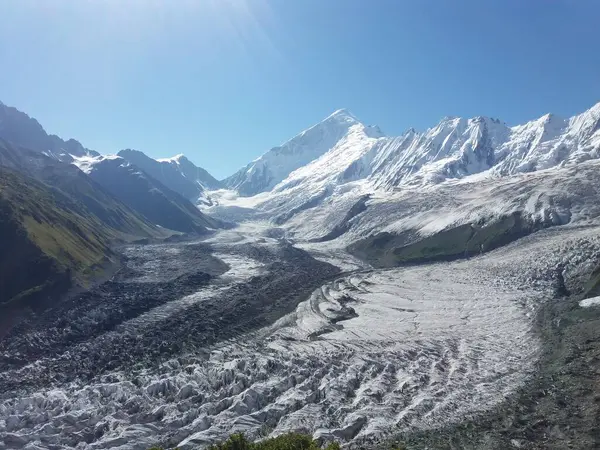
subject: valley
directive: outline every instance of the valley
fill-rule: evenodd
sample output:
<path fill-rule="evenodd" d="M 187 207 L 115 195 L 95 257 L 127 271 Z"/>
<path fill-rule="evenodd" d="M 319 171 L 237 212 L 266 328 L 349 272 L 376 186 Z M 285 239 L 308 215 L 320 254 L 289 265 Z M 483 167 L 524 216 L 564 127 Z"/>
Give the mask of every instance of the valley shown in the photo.
<path fill-rule="evenodd" d="M 110 281 L 64 305 L 59 306 L 2 341 L 1 383 L 2 436 L 8 448 L 25 447 L 28 442 L 62 448 L 147 448 L 157 443 L 189 450 L 222 439 L 236 430 L 255 438 L 298 429 L 325 440 L 334 439 L 360 447 L 391 438 L 395 433 L 438 428 L 472 418 L 502 403 L 532 379 L 543 349 L 542 337 L 535 329 L 536 312 L 547 302 L 561 297 L 555 266 L 581 256 L 581 251 L 600 252 L 595 230 L 549 230 L 480 257 L 454 262 L 395 269 L 356 268 L 344 271 L 272 236 L 270 228 L 251 223 L 236 230 L 226 230 L 202 241 L 124 247 L 125 267 Z M 585 265 L 567 265 L 564 270 L 566 285 L 573 291 L 586 273 Z M 339 253 L 329 255 L 332 261 L 341 258 Z"/>
<path fill-rule="evenodd" d="M 593 301 L 579 302 L 598 295 L 600 263 L 600 108 L 599 104 L 568 120 L 549 115 L 513 128 L 492 118 L 445 118 L 431 129 L 388 138 L 379 127 L 364 125 L 347 110 L 339 110 L 220 182 L 182 155 L 157 160 L 130 148 L 108 156 L 47 134 L 33 118 L 0 104 L 11 133 L 0 127 L 0 179 L 5 232 L 2 256 L 0 367 L 0 449 L 147 449 L 156 445 L 184 450 L 202 449 L 240 431 L 253 441 L 294 431 L 308 434 L 322 443 L 338 441 L 346 448 L 384 448 L 399 442 L 410 448 L 592 448 L 597 436 L 592 425 L 598 414 L 598 310 Z M 48 268 L 39 281 L 30 274 L 41 262 Z"/>

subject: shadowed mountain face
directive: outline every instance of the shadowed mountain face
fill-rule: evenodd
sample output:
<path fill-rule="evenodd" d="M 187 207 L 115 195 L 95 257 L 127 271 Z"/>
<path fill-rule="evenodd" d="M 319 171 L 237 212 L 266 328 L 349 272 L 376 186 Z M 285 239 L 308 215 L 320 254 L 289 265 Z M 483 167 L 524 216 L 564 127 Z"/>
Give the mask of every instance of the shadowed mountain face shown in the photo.
<path fill-rule="evenodd" d="M 0 303 L 5 314 L 0 322 L 0 332 L 13 326 L 24 311 L 49 305 L 73 286 L 86 286 L 105 272 L 118 261 L 111 249 L 111 243 L 139 238 L 166 237 L 174 231 L 203 233 L 218 223 L 207 218 L 188 200 L 122 159 L 103 158 L 97 153 L 86 149 L 75 141 L 63 141 L 55 136 L 48 135 L 37 121 L 13 108 L 0 105 L 0 226 L 1 234 L 0 251 Z M 94 162 L 87 174 L 71 163 L 82 160 Z"/>
<path fill-rule="evenodd" d="M 9 168 L 34 178 L 69 195 L 74 201 L 80 203 L 103 224 L 117 232 L 123 233 L 123 237 L 131 236 L 148 237 L 162 234 L 152 223 L 137 212 L 120 201 L 100 185 L 72 164 L 63 163 L 38 152 L 23 148 L 18 148 L 0 138 L 0 167 Z"/>
<path fill-rule="evenodd" d="M 140 169 L 119 157 L 102 159 L 90 168 L 88 174 L 91 178 L 124 203 L 141 214 L 154 224 L 164 228 L 184 232 L 206 233 L 207 228 L 218 228 L 218 222 L 202 214 L 195 205 L 178 193 L 168 188 Z"/>
<path fill-rule="evenodd" d="M 196 202 L 206 189 L 218 189 L 222 185 L 205 170 L 196 166 L 183 155 L 179 155 L 173 158 L 160 160 L 156 160 L 149 157 L 142 152 L 135 150 L 127 149 L 119 151 L 118 155 L 139 168 L 157 180 L 170 189 L 178 193 L 193 202 Z"/>
<path fill-rule="evenodd" d="M 40 124 L 38 121 L 13 107 L 7 106 L 0 102 L 0 137 L 17 145 L 47 154 L 49 156 L 62 161 L 69 162 L 73 161 L 73 156 L 100 156 L 97 152 L 87 149 L 80 143 L 74 139 L 64 140 L 55 135 L 49 135 Z"/>
<path fill-rule="evenodd" d="M 0 242 L 0 305 L 14 306 L 20 300 L 31 302 L 44 300 L 49 294 L 62 292 L 73 284 L 86 285 L 93 277 L 102 273 L 102 269 L 115 260 L 109 245 L 111 240 L 117 237 L 117 231 L 106 226 L 83 205 L 61 191 L 11 169 L 0 168 L 0 227 L 2 238 Z"/>
<path fill-rule="evenodd" d="M 18 322 L 23 312 L 51 305 L 72 286 L 86 286 L 112 268 L 118 261 L 110 247 L 114 242 L 143 237 L 155 238 L 168 235 L 144 217 L 127 206 L 72 164 L 63 163 L 38 152 L 14 146 L 0 138 L 0 288 L 0 306 L 3 311 L 0 323 L 0 334 Z"/>
<path fill-rule="evenodd" d="M 184 158 L 179 158 L 177 164 L 152 160 L 141 152 L 127 151 L 122 152 L 136 163 L 116 157 L 102 157 L 99 153 L 85 148 L 75 140 L 64 141 L 56 136 L 48 134 L 38 122 L 21 111 L 0 103 L 0 165 L 18 170 L 66 192 L 81 202 L 102 221 L 108 225 L 132 236 L 145 236 L 162 233 L 157 226 L 175 231 L 205 233 L 207 228 L 218 227 L 218 222 L 204 216 L 190 200 L 196 201 L 204 190 L 201 180 L 211 187 L 218 186 L 218 182 L 202 169 L 196 167 Z M 195 172 L 198 177 L 193 180 L 187 177 Z M 77 164 L 85 173 L 74 166 L 60 162 Z"/>

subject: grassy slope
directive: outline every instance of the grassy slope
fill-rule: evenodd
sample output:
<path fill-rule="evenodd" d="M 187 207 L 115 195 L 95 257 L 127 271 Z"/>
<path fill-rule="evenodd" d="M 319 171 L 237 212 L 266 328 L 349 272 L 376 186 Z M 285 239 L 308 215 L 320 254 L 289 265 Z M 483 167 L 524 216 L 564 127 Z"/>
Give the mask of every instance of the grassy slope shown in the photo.
<path fill-rule="evenodd" d="M 121 202 L 89 177 L 73 165 L 56 161 L 36 151 L 16 147 L 0 138 L 0 165 L 22 173 L 60 190 L 76 202 L 83 204 L 87 209 L 91 213 L 107 226 L 122 233 L 124 237 L 131 236 L 140 237 L 138 236 L 150 237 L 158 234 L 157 228 L 142 216 Z"/>
<path fill-rule="evenodd" d="M 0 272 L 2 276 L 0 287 L 0 303 L 7 303 L 32 294 L 46 292 L 49 288 L 70 285 L 69 279 L 85 286 L 97 272 L 114 257 L 109 247 L 110 241 L 116 237 L 116 233 L 87 212 L 85 208 L 60 191 L 49 187 L 35 180 L 3 168 L 0 172 L 0 227 L 3 236 L 0 255 Z"/>
<path fill-rule="evenodd" d="M 274 438 L 267 439 L 257 442 L 252 442 L 245 438 L 243 434 L 235 434 L 225 441 L 209 447 L 208 450 L 318 450 L 323 448 L 325 450 L 340 450 L 340 445 L 336 443 L 330 443 L 322 447 L 319 443 L 313 440 L 311 436 L 295 433 L 287 433 Z M 154 447 L 149 450 L 163 450 L 159 447 Z"/>

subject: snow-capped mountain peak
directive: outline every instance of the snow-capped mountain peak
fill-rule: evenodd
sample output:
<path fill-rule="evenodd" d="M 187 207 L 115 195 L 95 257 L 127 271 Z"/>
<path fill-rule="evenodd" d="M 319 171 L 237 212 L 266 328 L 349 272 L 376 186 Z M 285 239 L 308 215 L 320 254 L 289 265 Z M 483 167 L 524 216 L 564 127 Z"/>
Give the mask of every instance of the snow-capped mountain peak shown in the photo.
<path fill-rule="evenodd" d="M 281 145 L 270 150 L 224 181 L 226 185 L 237 190 L 241 195 L 251 195 L 270 190 L 285 179 L 294 171 L 316 160 L 333 149 L 348 136 L 357 133 L 375 139 L 384 136 L 378 127 L 366 126 L 347 110 L 341 109 L 336 111 L 317 124 L 303 131 Z"/>
<path fill-rule="evenodd" d="M 581 114 L 572 117 L 569 121 L 569 126 L 572 130 L 573 134 L 577 134 L 585 136 L 590 139 L 594 135 L 598 136 L 600 129 L 600 102 Z"/>
<path fill-rule="evenodd" d="M 124 149 L 117 154 L 137 166 L 172 190 L 179 193 L 189 200 L 196 201 L 201 198 L 205 189 L 217 189 L 221 187 L 220 183 L 216 180 L 204 169 L 196 166 L 187 158 L 183 154 L 179 154 L 174 157 L 156 160 L 149 157 L 140 151 L 129 149 Z"/>
<path fill-rule="evenodd" d="M 348 110 L 343 108 L 335 111 L 323 120 L 322 122 L 331 121 L 343 121 L 352 122 L 356 123 L 360 121 Z"/>
<path fill-rule="evenodd" d="M 162 158 L 156 159 L 156 161 L 161 162 L 165 162 L 169 163 L 173 162 L 175 163 L 179 163 L 183 160 L 189 161 L 185 156 L 185 155 L 181 153 L 169 158 Z"/>

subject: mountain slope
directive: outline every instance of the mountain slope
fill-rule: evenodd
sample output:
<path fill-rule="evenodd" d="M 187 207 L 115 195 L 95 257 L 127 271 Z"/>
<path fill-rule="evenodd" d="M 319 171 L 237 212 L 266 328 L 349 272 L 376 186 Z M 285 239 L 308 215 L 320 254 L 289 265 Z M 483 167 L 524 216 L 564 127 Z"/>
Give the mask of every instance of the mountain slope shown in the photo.
<path fill-rule="evenodd" d="M 219 222 L 204 215 L 188 200 L 176 192 L 171 190 L 123 158 L 117 156 L 81 159 L 76 162 L 90 177 L 122 202 L 141 214 L 151 222 L 164 228 L 184 232 L 206 233 L 208 228 L 216 228 L 220 226 Z"/>
<path fill-rule="evenodd" d="M 11 169 L 1 168 L 0 173 L 0 226 L 2 237 L 0 241 L 0 304 L 6 304 L 20 300 L 41 300 L 51 293 L 62 292 L 74 282 L 83 286 L 106 265 L 112 261 L 114 256 L 108 244 L 116 236 L 80 205 L 61 192 Z"/>
<path fill-rule="evenodd" d="M 13 107 L 6 106 L 0 101 L 0 137 L 8 141 L 20 146 L 43 153 L 55 159 L 66 162 L 72 162 L 72 155 L 77 156 L 100 156 L 97 152 L 88 149 L 82 146 L 78 141 L 71 139 L 65 141 L 55 135 L 48 135 L 38 121 Z"/>
<path fill-rule="evenodd" d="M 484 171 L 492 167 L 496 161 L 494 149 L 507 138 L 509 131 L 508 127 L 496 119 L 481 117 L 466 119 L 450 117 L 442 120 L 439 124 L 423 133 L 418 133 L 411 129 L 402 136 L 385 140 L 377 150 L 370 168 L 369 180 L 376 186 L 388 188 L 405 184 L 435 184 L 449 178 L 459 178 Z"/>
<path fill-rule="evenodd" d="M 118 155 L 141 169 L 149 175 L 170 189 L 180 194 L 192 202 L 196 202 L 202 195 L 205 189 L 218 189 L 222 185 L 205 170 L 196 166 L 192 163 L 183 155 L 168 159 L 156 160 L 149 157 L 142 152 L 136 150 L 126 149 L 120 151 Z"/>
<path fill-rule="evenodd" d="M 428 188 L 445 182 L 474 176 L 495 178 L 546 169 L 558 168 L 600 157 L 600 103 L 567 121 L 550 114 L 523 125 L 509 127 L 498 119 L 479 117 L 468 119 L 447 116 L 435 126 L 421 133 L 411 129 L 399 137 L 383 137 L 346 114 L 338 112 L 309 131 L 319 130 L 319 134 L 336 137 L 314 151 L 305 150 L 313 144 L 306 131 L 291 140 L 296 148 L 303 148 L 302 157 L 315 157 L 303 166 L 295 169 L 254 202 L 259 211 L 272 217 L 277 224 L 282 224 L 301 211 L 336 201 L 335 197 L 352 199 L 350 207 L 365 195 L 382 190 L 387 192 L 407 188 Z M 252 183 L 250 171 L 259 166 L 270 167 L 266 162 L 278 156 L 278 167 L 292 167 L 298 159 L 278 152 L 270 153 L 250 165 L 251 169 L 240 184 L 229 181 L 230 185 L 242 189 L 239 195 L 245 195 L 246 183 Z M 340 114 L 343 118 L 341 127 L 338 120 Z"/>
<path fill-rule="evenodd" d="M 147 237 L 158 236 L 162 233 L 151 223 L 141 215 L 121 202 L 74 165 L 58 161 L 38 152 L 23 148 L 17 148 L 4 140 L 0 139 L 0 166 L 7 167 L 31 177 L 59 190 L 81 204 L 103 224 L 122 234 L 122 238 L 133 237 Z"/>
<path fill-rule="evenodd" d="M 182 154 L 180 154 L 170 158 L 157 159 L 158 162 L 172 166 L 185 177 L 189 180 L 192 180 L 201 185 L 205 189 L 211 189 L 211 190 L 223 188 L 223 184 L 212 176 L 209 172 L 202 168 L 197 166 Z"/>
<path fill-rule="evenodd" d="M 270 190 L 294 171 L 316 159 L 328 152 L 356 126 L 361 126 L 360 122 L 346 110 L 338 110 L 318 124 L 306 130 L 280 146 L 272 149 L 233 175 L 222 181 L 225 185 L 238 191 L 240 195 L 249 196 L 262 192 Z M 375 138 L 383 135 L 377 127 L 363 127 L 367 135 Z"/>
<path fill-rule="evenodd" d="M 436 126 L 422 133 L 410 132 L 401 137 L 387 140 L 374 159 L 369 179 L 376 187 L 391 188 L 409 185 L 429 185 L 484 172 L 492 176 L 504 176 L 558 167 L 600 157 L 600 103 L 583 113 L 566 120 L 550 114 L 522 125 L 509 127 L 495 119 L 477 117 L 472 119 L 452 118 L 444 119 Z"/>
<path fill-rule="evenodd" d="M 24 113 L 0 103 L 0 139 L 5 140 L 0 152 L 0 164 L 28 173 L 50 185 L 58 187 L 83 203 L 111 226 L 135 236 L 156 234 L 156 225 L 180 232 L 206 232 L 207 227 L 215 228 L 218 222 L 203 215 L 187 198 L 172 190 L 123 159 L 115 156 L 103 157 L 96 152 L 87 149 L 75 140 L 64 141 L 56 136 L 48 135 L 38 122 Z M 134 155 L 145 163 L 149 160 L 160 166 L 158 171 L 150 164 L 148 168 L 159 176 L 166 170 L 174 175 L 165 179 L 182 181 L 187 189 L 186 193 L 196 200 L 194 192 L 202 192 L 202 186 L 195 182 L 191 182 L 174 170 L 170 163 L 158 163 L 139 152 Z M 84 171 L 62 165 L 57 162 L 72 163 Z M 55 160 L 58 164 L 52 164 L 50 160 Z M 186 164 L 186 168 L 191 174 L 191 170 Z"/>

